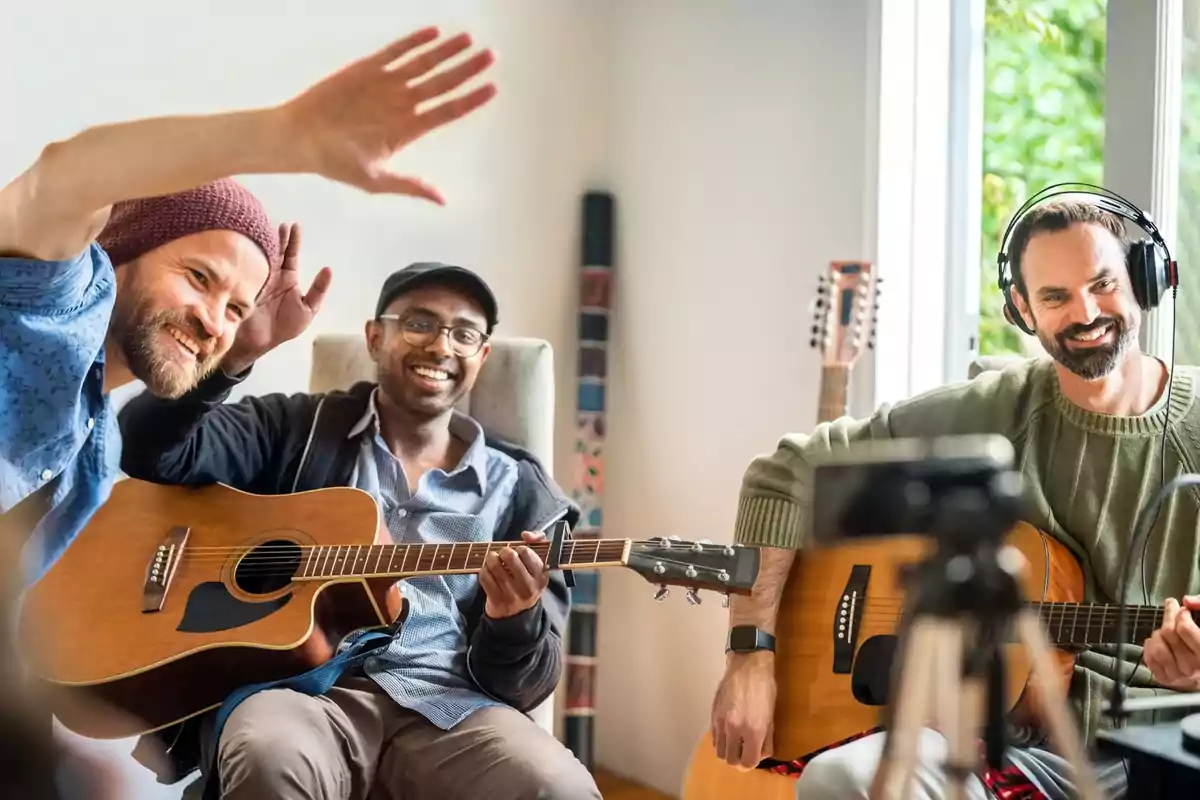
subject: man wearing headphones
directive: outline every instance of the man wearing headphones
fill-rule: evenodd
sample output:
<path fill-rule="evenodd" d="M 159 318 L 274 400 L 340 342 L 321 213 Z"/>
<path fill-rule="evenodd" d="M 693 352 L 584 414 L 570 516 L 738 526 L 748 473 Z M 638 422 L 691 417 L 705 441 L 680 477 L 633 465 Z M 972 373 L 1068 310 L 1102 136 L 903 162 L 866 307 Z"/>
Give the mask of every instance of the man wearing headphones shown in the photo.
<path fill-rule="evenodd" d="M 1138 347 L 1141 312 L 1152 308 L 1177 283 L 1175 267 L 1158 233 L 1141 212 L 1107 192 L 1084 199 L 1058 197 L 1014 218 L 1010 245 L 1000 254 L 1000 284 L 1008 299 L 1008 319 L 1037 337 L 1051 358 L 1030 359 L 881 408 L 867 419 L 824 422 L 807 435 L 787 434 L 772 454 L 754 458 L 744 475 L 734 540 L 763 548 L 760 573 L 752 596 L 731 598 L 727 667 L 713 703 L 712 726 L 717 755 L 730 764 L 752 767 L 770 755 L 777 680 L 773 636 L 780 597 L 796 553 L 810 538 L 813 461 L 864 440 L 987 433 L 1005 435 L 1015 447 L 1015 464 L 1026 484 L 1021 518 L 1066 545 L 1079 559 L 1090 588 L 1089 602 L 1117 602 L 1136 517 L 1163 483 L 1185 472 L 1200 471 L 1200 404 L 1196 400 L 1198 369 L 1168 366 Z M 1101 711 L 1117 673 L 1125 680 L 1136 665 L 1129 697 L 1155 694 L 1155 689 L 1200 690 L 1200 630 L 1187 610 L 1200 609 L 1195 563 L 1200 491 L 1177 492 L 1164 503 L 1144 550 L 1147 602 L 1165 608 L 1163 625 L 1140 647 L 1123 647 L 1124 662 L 1114 662 L 1115 648 L 1095 648 L 1078 656 L 1068 697 L 1086 745 L 1107 721 Z M 982 800 L 1000 789 L 1026 791 L 1003 796 L 1066 798 L 1076 794 L 1073 769 L 1038 730 L 1010 743 L 1003 767 L 967 779 L 967 797 Z M 797 798 L 867 797 L 886 735 L 878 732 L 822 753 L 797 767 Z M 913 797 L 940 797 L 946 784 L 946 741 L 939 733 L 922 732 Z M 1128 775 L 1123 761 L 1094 757 L 1094 772 L 1107 797 L 1125 793 Z M 1130 241 L 1122 217 L 1138 223 L 1154 241 Z"/>

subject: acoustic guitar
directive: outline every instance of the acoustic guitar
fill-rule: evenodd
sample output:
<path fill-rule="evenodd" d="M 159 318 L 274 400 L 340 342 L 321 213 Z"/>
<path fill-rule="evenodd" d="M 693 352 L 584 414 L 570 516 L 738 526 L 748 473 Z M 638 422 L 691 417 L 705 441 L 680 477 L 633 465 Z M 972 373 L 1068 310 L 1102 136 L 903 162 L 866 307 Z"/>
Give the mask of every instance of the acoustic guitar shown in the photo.
<path fill-rule="evenodd" d="M 125 738 L 164 728 L 218 707 L 230 692 L 244 685 L 290 677 L 326 662 L 350 632 L 404 623 L 408 608 L 396 581 L 422 576 L 479 572 L 488 553 L 509 543 L 381 544 L 378 506 L 368 493 L 344 486 L 271 497 L 251 494 L 219 484 L 199 488 L 175 487 L 129 479 L 117 483 L 110 498 L 50 571 L 26 593 L 18 628 L 31 670 L 57 718 L 68 728 L 90 738 Z M 656 584 L 748 595 L 757 576 L 759 553 L 756 548 L 669 539 L 571 539 L 560 522 L 550 541 L 529 545 L 549 566 L 562 569 L 629 568 Z"/>
<path fill-rule="evenodd" d="M 827 422 L 847 414 L 851 371 L 865 349 L 874 349 L 878 307 L 883 281 L 870 262 L 832 262 L 827 270 L 819 275 L 812 310 L 809 344 L 821 354 L 821 376 L 819 386 L 817 422 Z M 748 771 L 735 768 L 718 758 L 713 747 L 710 730 L 702 739 L 693 752 L 684 782 L 683 800 L 698 800 L 709 797 L 753 797 L 769 800 L 793 797 L 794 786 L 791 780 L 763 770 Z M 718 792 L 704 787 L 727 787 Z M 796 578 L 794 569 L 788 585 Z M 786 680 L 781 673 L 778 681 Z"/>
<path fill-rule="evenodd" d="M 774 727 L 774 749 L 766 766 L 795 762 L 802 766 L 818 753 L 877 730 L 889 694 L 899 622 L 906 602 L 901 576 L 906 567 L 926 558 L 934 545 L 930 537 L 913 536 L 866 541 L 798 553 L 791 578 L 784 588 L 777 625 L 777 696 Z M 1066 697 L 1077 650 L 1096 645 L 1121 643 L 1117 623 L 1120 606 L 1082 603 L 1084 580 L 1078 561 L 1063 544 L 1026 523 L 1020 523 L 1006 536 L 1006 543 L 1020 552 L 1028 565 L 1020 581 L 1027 605 L 1039 613 L 1055 654 L 1057 682 L 1050 686 L 1039 685 L 1032 677 L 1028 650 L 1012 638 L 1006 648 L 1006 709 L 1017 724 L 1035 721 L 1042 692 Z M 726 800 L 733 797 L 794 798 L 795 779 L 768 769 L 740 770 L 717 758 L 710 737 L 706 735 L 693 755 L 683 793 L 684 800 Z M 1123 643 L 1140 644 L 1161 625 L 1163 608 L 1149 605 L 1130 609 L 1130 630 Z"/>

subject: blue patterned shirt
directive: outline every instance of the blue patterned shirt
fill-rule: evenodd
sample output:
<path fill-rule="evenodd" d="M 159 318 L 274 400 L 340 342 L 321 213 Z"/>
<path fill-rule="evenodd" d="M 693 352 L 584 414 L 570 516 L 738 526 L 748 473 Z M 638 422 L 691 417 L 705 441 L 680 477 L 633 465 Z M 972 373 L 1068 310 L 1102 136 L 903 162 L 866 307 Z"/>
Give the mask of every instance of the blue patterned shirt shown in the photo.
<path fill-rule="evenodd" d="M 103 390 L 104 344 L 115 299 L 115 275 L 108 255 L 95 243 L 73 259 L 55 262 L 0 257 L 0 513 L 6 513 L 38 491 L 49 492 L 46 513 L 39 520 L 21 556 L 26 585 L 32 584 L 47 571 L 108 497 L 120 464 L 120 434 L 115 415 Z"/>
<path fill-rule="evenodd" d="M 432 468 L 421 477 L 415 493 L 410 493 L 404 471 L 379 434 L 375 389 L 370 398 L 367 412 L 348 436 L 362 436 L 361 450 L 350 483 L 374 496 L 394 543 L 489 542 L 507 523 L 518 475 L 516 461 L 486 445 L 481 427 L 469 417 L 454 411 L 450 424 L 451 433 L 469 444 L 458 466 L 450 472 Z M 467 661 L 468 643 L 464 613 L 478 590 L 478 579 L 474 574 L 418 577 L 405 580 L 401 587 L 411 609 L 401 631 L 382 655 L 370 657 L 363 669 L 400 705 L 417 711 L 438 727 L 448 730 L 477 709 L 501 703 L 485 695 L 470 676 Z"/>

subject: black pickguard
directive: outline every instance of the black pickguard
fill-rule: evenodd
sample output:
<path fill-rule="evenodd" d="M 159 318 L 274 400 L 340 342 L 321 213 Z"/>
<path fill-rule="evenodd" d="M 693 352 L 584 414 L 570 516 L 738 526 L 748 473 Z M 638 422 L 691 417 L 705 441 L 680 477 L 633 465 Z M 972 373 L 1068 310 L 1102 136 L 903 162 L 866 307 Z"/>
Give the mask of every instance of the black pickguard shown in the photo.
<path fill-rule="evenodd" d="M 198 585 L 189 595 L 183 615 L 177 628 L 179 632 L 210 633 L 234 629 L 262 619 L 282 608 L 291 600 L 291 593 L 269 600 L 258 602 L 246 602 L 233 596 L 222 582 L 210 581 Z"/>

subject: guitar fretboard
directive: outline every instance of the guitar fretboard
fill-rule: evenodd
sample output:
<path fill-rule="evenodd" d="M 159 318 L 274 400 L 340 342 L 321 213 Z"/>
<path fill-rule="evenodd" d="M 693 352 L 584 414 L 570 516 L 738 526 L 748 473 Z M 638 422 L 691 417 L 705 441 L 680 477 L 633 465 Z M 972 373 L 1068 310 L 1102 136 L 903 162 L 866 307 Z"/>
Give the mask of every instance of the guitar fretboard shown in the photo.
<path fill-rule="evenodd" d="M 1120 644 L 1118 625 L 1120 606 L 1100 604 L 1054 603 L 1031 603 L 1030 606 L 1039 611 L 1051 642 L 1060 645 L 1075 645 Z M 1146 639 L 1162 624 L 1163 608 L 1150 606 L 1135 606 L 1127 610 L 1126 622 L 1129 630 L 1124 643 L 1139 645 Z"/>
<path fill-rule="evenodd" d="M 519 543 L 511 542 L 414 544 L 315 546 L 306 550 L 297 574 L 298 579 L 345 577 L 402 577 L 423 574 L 445 574 L 478 572 L 482 569 L 488 554 Z M 627 558 L 629 539 L 594 539 L 590 540 L 571 540 L 563 543 L 560 559 L 560 566 L 581 569 L 624 565 Z M 549 543 L 527 544 L 543 561 L 547 559 L 550 547 Z"/>
<path fill-rule="evenodd" d="M 820 386 L 818 406 L 818 422 L 828 422 L 843 416 L 846 412 L 850 366 L 843 364 L 827 364 L 822 367 L 822 376 Z"/>

